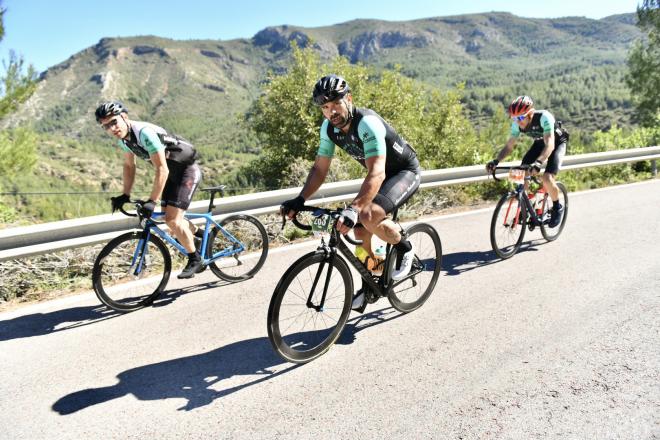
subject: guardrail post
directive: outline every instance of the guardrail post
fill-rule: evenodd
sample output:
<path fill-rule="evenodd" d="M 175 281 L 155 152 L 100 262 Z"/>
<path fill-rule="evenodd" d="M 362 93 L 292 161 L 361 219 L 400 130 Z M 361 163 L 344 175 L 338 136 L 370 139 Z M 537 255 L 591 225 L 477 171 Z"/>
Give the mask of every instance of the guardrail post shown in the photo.
<path fill-rule="evenodd" d="M 651 167 L 652 175 L 655 177 L 657 177 L 657 164 L 655 159 L 651 160 Z"/>

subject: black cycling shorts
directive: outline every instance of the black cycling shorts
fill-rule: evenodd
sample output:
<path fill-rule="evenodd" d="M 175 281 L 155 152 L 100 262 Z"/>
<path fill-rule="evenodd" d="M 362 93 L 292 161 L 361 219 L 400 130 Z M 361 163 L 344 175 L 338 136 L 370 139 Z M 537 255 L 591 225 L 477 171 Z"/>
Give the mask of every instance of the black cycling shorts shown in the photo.
<path fill-rule="evenodd" d="M 548 159 L 547 164 L 544 171 L 551 174 L 557 175 L 561 167 L 567 146 L 567 142 L 563 142 L 555 147 Z M 524 156 L 521 163 L 525 165 L 530 165 L 535 162 L 545 147 L 545 143 L 542 138 L 534 142 L 528 151 Z"/>
<path fill-rule="evenodd" d="M 162 195 L 162 206 L 173 206 L 185 210 L 189 207 L 194 193 L 200 183 L 202 175 L 199 166 L 196 164 L 185 166 L 177 166 L 168 164 L 169 170 L 169 174 Z"/>
<path fill-rule="evenodd" d="M 402 170 L 392 175 L 386 177 L 372 202 L 382 207 L 386 213 L 391 213 L 394 209 L 403 205 L 416 191 L 419 187 L 421 180 L 420 169 L 414 171 L 408 170 Z"/>

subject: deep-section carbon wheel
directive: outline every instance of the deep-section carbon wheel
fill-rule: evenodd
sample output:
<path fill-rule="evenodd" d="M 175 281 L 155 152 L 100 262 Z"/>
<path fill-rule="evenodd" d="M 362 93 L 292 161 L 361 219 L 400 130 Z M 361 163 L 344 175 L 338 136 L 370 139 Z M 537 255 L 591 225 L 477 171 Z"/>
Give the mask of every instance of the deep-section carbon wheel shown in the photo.
<path fill-rule="evenodd" d="M 306 255 L 295 262 L 284 275 L 278 284 L 271 299 L 268 314 L 268 336 L 276 352 L 286 360 L 297 363 L 308 362 L 322 355 L 331 347 L 341 334 L 350 313 L 353 293 L 353 283 L 350 271 L 346 263 L 339 255 L 335 255 L 329 277 L 330 264 L 324 252 L 317 251 Z"/>
<path fill-rule="evenodd" d="M 420 307 L 429 297 L 434 289 L 441 271 L 442 252 L 441 241 L 437 231 L 431 225 L 423 223 L 411 225 L 406 231 L 407 237 L 413 246 L 415 256 L 411 270 L 410 275 L 396 284 L 388 297 L 391 304 L 395 309 L 401 312 L 410 312 Z"/>

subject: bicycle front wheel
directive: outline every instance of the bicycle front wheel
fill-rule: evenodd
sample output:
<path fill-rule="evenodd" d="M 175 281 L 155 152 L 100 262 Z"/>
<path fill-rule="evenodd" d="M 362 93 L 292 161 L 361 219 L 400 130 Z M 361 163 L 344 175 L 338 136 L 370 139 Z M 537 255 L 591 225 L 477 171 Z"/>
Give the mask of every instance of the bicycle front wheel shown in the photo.
<path fill-rule="evenodd" d="M 413 246 L 415 253 L 410 275 L 395 285 L 388 297 L 390 303 L 397 310 L 405 313 L 413 311 L 422 306 L 432 293 L 434 289 L 441 271 L 442 250 L 440 237 L 435 229 L 430 224 L 419 223 L 413 225 L 406 230 L 407 238 Z"/>
<path fill-rule="evenodd" d="M 346 262 L 336 254 L 330 266 L 327 256 L 322 252 L 313 252 L 302 257 L 289 268 L 278 284 L 273 294 L 268 311 L 268 336 L 276 352 L 286 360 L 295 363 L 309 362 L 325 353 L 339 337 L 348 319 L 351 309 L 353 286 L 351 274 Z"/>
<path fill-rule="evenodd" d="M 544 210 L 543 221 L 541 225 L 541 232 L 544 238 L 548 241 L 553 241 L 557 239 L 562 232 L 567 220 L 568 208 L 568 200 L 566 188 L 562 182 L 557 182 L 557 186 L 559 187 L 559 197 L 558 201 L 563 207 L 563 215 L 560 224 L 554 228 L 550 228 L 547 223 L 550 218 L 550 214 L 553 203 L 546 192 L 544 203 L 543 202 Z"/>
<path fill-rule="evenodd" d="M 151 235 L 148 241 L 144 241 L 142 232 L 129 232 L 113 239 L 101 250 L 94 263 L 92 277 L 94 291 L 101 302 L 117 312 L 130 312 L 149 305 L 161 294 L 168 282 L 171 270 L 171 258 L 169 252 L 163 242 L 157 237 Z"/>
<path fill-rule="evenodd" d="M 518 250 L 522 243 L 525 234 L 527 214 L 525 207 L 520 204 L 520 199 L 516 193 L 507 193 L 498 201 L 492 218 L 490 230 L 490 238 L 492 247 L 495 252 L 500 258 L 505 259 L 512 257 Z"/>
<path fill-rule="evenodd" d="M 221 229 L 214 227 L 209 234 L 209 240 L 207 248 L 207 257 L 212 257 L 217 254 L 221 256 L 209 265 L 214 274 L 225 281 L 235 282 L 251 278 L 261 269 L 267 257 L 269 240 L 265 228 L 259 220 L 249 215 L 239 214 L 226 217 L 220 223 Z"/>

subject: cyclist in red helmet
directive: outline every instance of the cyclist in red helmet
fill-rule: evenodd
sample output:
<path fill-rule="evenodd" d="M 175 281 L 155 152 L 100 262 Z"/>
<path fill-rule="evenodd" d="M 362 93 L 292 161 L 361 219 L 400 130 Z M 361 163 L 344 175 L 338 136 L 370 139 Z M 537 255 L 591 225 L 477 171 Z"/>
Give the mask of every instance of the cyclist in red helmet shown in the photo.
<path fill-rule="evenodd" d="M 548 110 L 536 110 L 532 99 L 528 96 L 519 96 L 511 102 L 508 108 L 508 113 L 512 120 L 511 133 L 506 145 L 486 167 L 489 172 L 511 153 L 517 141 L 521 134 L 527 135 L 533 139 L 533 143 L 522 159 L 522 164 L 531 165 L 532 174 L 539 173 L 543 165 L 547 161 L 542 179 L 544 188 L 553 201 L 549 226 L 554 228 L 560 224 L 563 213 L 563 207 L 559 202 L 559 189 L 556 183 L 556 177 L 561 167 L 562 161 L 566 151 L 569 138 L 568 132 L 562 128 L 561 121 L 556 121 L 553 115 Z"/>

